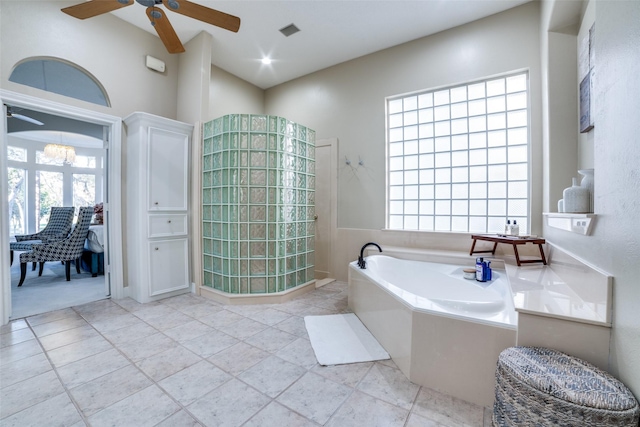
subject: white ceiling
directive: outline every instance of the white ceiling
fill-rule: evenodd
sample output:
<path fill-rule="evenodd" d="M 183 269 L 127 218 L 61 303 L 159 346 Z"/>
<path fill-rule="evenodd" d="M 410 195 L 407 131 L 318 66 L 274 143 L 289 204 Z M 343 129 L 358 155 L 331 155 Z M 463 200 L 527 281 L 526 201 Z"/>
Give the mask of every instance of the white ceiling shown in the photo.
<path fill-rule="evenodd" d="M 520 5 L 531 0 L 355 0 L 289 0 L 285 1 L 257 0 L 216 1 L 194 0 L 194 2 L 242 18 L 239 33 L 230 32 L 172 12 L 166 13 L 183 44 L 204 30 L 213 36 L 212 64 L 261 88 L 265 89 L 313 72 L 362 56 L 464 24 Z M 146 15 L 144 6 L 136 4 L 110 13 L 151 33 L 156 34 Z M 288 37 L 283 36 L 278 30 L 293 23 L 302 31 Z M 271 65 L 262 65 L 261 60 L 265 55 L 272 59 Z"/>

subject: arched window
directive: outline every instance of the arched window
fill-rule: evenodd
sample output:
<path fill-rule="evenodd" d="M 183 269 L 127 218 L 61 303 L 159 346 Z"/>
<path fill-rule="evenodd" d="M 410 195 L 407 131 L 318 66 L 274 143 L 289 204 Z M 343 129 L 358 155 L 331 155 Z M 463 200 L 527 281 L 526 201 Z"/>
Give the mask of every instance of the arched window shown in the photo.
<path fill-rule="evenodd" d="M 108 95 L 97 79 L 87 71 L 69 62 L 56 58 L 44 58 L 29 58 L 16 65 L 9 78 L 10 81 L 54 93 L 100 105 L 110 106 Z"/>

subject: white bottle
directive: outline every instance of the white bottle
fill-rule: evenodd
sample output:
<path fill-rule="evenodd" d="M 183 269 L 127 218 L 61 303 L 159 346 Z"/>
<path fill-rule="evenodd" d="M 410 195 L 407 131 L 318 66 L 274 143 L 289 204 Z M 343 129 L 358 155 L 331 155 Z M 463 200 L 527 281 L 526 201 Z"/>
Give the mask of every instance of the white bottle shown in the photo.
<path fill-rule="evenodd" d="M 506 225 L 505 223 L 505 227 L 504 234 L 506 235 L 510 235 L 511 233 L 511 224 L 510 220 L 507 220 Z"/>
<path fill-rule="evenodd" d="M 518 236 L 519 234 L 519 226 L 516 221 L 515 219 L 511 228 L 511 232 L 510 234 L 514 236 Z"/>
<path fill-rule="evenodd" d="M 575 177 L 572 180 L 572 186 L 567 188 L 563 191 L 564 211 L 568 213 L 582 213 L 589 212 L 590 208 L 590 201 L 589 197 L 590 193 L 588 188 L 581 187 L 578 183 Z"/>

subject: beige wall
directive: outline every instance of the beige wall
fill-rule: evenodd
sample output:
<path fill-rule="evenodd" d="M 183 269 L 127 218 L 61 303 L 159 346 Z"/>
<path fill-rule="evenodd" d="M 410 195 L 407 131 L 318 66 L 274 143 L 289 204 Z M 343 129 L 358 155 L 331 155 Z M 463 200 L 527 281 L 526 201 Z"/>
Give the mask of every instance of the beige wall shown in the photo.
<path fill-rule="evenodd" d="M 176 106 L 178 67 L 178 56 L 168 54 L 158 37 L 137 28 L 111 15 L 104 15 L 85 20 L 79 20 L 62 13 L 60 9 L 78 2 L 34 1 L 0 1 L 0 88 L 26 94 L 112 115 L 123 117 L 135 111 L 143 111 L 170 118 L 176 118 Z M 44 56 L 60 58 L 74 63 L 90 72 L 105 87 L 113 107 L 108 108 L 28 87 L 8 81 L 12 69 L 19 61 L 32 56 Z M 166 71 L 162 74 L 146 69 L 144 56 L 149 54 L 166 62 Z"/>
<path fill-rule="evenodd" d="M 213 65 L 211 67 L 211 76 L 209 92 L 209 115 L 205 122 L 228 114 L 265 114 L 264 107 L 264 91 L 257 87 Z"/>
<path fill-rule="evenodd" d="M 595 6 L 596 38 L 596 69 L 597 77 L 595 89 L 596 107 L 593 132 L 595 181 L 595 202 L 596 224 L 591 236 L 585 236 L 545 227 L 543 236 L 558 246 L 580 258 L 606 271 L 614 277 L 613 329 L 610 350 L 609 370 L 629 386 L 636 396 L 640 396 L 640 318 L 638 311 L 640 300 L 640 228 L 637 221 L 640 216 L 640 198 L 637 190 L 640 186 L 640 176 L 638 166 L 640 162 L 640 146 L 638 139 L 637 121 L 630 118 L 640 117 L 640 80 L 636 77 L 640 65 L 640 1 L 596 1 Z M 552 100 L 557 94 L 550 92 L 549 96 Z M 563 164 L 555 164 L 555 168 L 563 168 Z M 579 158 L 579 152 L 575 151 L 574 158 Z M 578 85 L 577 76 L 573 84 Z"/>
<path fill-rule="evenodd" d="M 595 133 L 593 130 L 586 133 L 580 133 L 578 143 L 578 169 L 584 169 L 593 168 L 594 162 L 594 137 Z M 585 3 L 582 15 L 581 22 L 577 38 L 578 43 L 584 37 L 588 38 L 590 29 L 595 21 L 595 16 L 596 0 L 590 0 Z M 579 119 L 579 112 L 578 105 L 575 106 L 578 110 L 578 121 Z M 582 77 L 577 74 L 577 78 L 579 79 Z"/>
<path fill-rule="evenodd" d="M 177 120 L 191 124 L 204 121 L 208 117 L 209 103 L 209 90 L 211 54 L 211 47 L 213 38 L 208 32 L 202 32 L 188 42 L 184 44 L 185 52 L 179 55 L 179 65 L 177 99 Z"/>
<path fill-rule="evenodd" d="M 340 143 L 339 154 L 338 227 L 345 228 L 382 229 L 385 225 L 385 97 L 418 90 L 459 83 L 520 69 L 530 69 L 531 105 L 532 210 L 533 232 L 540 233 L 542 167 L 539 32 L 539 3 L 533 2 L 517 8 L 468 24 L 329 68 L 267 90 L 265 101 L 266 113 L 285 117 L 316 130 L 318 139 L 337 137 Z M 345 156 L 353 161 L 352 167 L 345 164 Z M 364 162 L 364 166 L 356 167 L 359 158 Z"/>
<path fill-rule="evenodd" d="M 549 31 L 548 36 L 549 46 L 548 67 L 548 93 L 555 95 L 549 97 L 547 119 L 549 128 L 548 139 L 548 155 L 545 160 L 549 165 L 548 171 L 549 193 L 548 207 L 544 207 L 544 212 L 557 212 L 557 201 L 563 197 L 563 190 L 572 185 L 572 177 L 578 177 L 578 160 L 577 156 L 578 142 L 578 112 L 577 103 L 578 91 L 575 82 L 577 78 L 577 40 L 575 35 Z"/>

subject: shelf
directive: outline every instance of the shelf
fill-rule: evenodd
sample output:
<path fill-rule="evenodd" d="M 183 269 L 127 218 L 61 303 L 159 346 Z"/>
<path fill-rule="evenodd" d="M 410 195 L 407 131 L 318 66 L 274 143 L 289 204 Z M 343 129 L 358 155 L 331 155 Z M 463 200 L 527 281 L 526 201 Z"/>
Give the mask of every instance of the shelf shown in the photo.
<path fill-rule="evenodd" d="M 551 227 L 583 235 L 590 235 L 594 223 L 597 215 L 592 213 L 555 213 L 542 213 L 546 220 L 546 224 Z"/>

